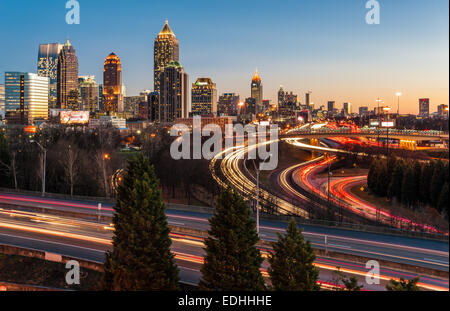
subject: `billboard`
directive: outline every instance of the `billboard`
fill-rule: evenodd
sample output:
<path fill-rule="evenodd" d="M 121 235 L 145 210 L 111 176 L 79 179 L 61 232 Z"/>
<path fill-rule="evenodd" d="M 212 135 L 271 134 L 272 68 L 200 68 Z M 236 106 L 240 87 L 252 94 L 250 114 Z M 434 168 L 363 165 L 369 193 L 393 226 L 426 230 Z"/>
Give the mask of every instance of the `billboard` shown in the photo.
<path fill-rule="evenodd" d="M 61 124 L 88 124 L 89 122 L 89 111 L 61 111 L 60 114 L 60 120 Z"/>
<path fill-rule="evenodd" d="M 392 121 L 383 121 L 382 123 L 382 127 L 387 128 L 391 128 L 395 127 L 395 123 Z"/>

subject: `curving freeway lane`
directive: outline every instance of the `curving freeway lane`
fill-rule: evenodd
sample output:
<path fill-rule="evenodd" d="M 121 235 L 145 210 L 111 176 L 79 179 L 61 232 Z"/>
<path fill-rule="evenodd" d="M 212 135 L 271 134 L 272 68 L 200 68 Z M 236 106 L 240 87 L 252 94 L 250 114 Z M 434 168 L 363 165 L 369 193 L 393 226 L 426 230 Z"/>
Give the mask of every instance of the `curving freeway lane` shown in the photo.
<path fill-rule="evenodd" d="M 91 221 L 81 220 L 68 217 L 53 216 L 34 212 L 27 212 L 11 210 L 0 210 L 0 244 L 4 244 L 50 252 L 101 263 L 104 259 L 105 252 L 111 248 L 111 241 L 112 233 L 108 225 Z M 186 283 L 197 284 L 200 277 L 200 269 L 203 262 L 204 251 L 203 238 L 182 234 L 170 233 L 173 242 L 172 249 L 179 267 L 182 280 Z M 354 263 L 346 261 L 318 257 L 315 264 L 320 270 L 320 283 L 324 285 L 332 283 L 335 277 L 334 272 L 339 266 L 344 273 L 355 276 L 363 285 L 367 270 L 364 265 Z M 402 277 L 411 279 L 417 275 L 389 269 L 381 268 L 380 285 L 364 285 L 366 290 L 382 290 L 389 279 Z M 448 280 L 421 276 L 421 287 L 431 290 L 448 290 Z M 192 216 L 187 216 L 182 213 L 174 213 L 179 223 L 183 221 L 193 221 Z M 268 265 L 266 260 L 262 267 L 262 272 L 266 277 Z M 262 248 L 263 256 L 267 256 L 268 249 Z M 265 230 L 270 229 L 266 223 Z"/>

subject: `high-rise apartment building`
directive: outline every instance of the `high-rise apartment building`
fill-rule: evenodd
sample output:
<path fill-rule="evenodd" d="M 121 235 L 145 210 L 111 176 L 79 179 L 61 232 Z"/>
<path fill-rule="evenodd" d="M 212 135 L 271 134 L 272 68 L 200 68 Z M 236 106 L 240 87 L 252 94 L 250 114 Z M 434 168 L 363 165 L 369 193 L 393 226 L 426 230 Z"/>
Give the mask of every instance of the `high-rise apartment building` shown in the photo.
<path fill-rule="evenodd" d="M 430 102 L 429 98 L 421 98 L 423 99 L 419 99 L 419 116 L 426 117 L 430 116 L 429 115 L 429 108 Z"/>
<path fill-rule="evenodd" d="M 179 45 L 178 40 L 173 32 L 170 27 L 167 20 L 163 28 L 156 38 L 154 44 L 154 92 L 160 92 L 160 76 L 163 72 L 167 64 L 171 62 L 179 62 Z"/>
<path fill-rule="evenodd" d="M 79 98 L 77 97 L 78 91 L 78 61 L 74 47 L 71 44 L 68 39 L 58 55 L 57 74 L 57 108 L 79 110 Z"/>
<path fill-rule="evenodd" d="M 211 78 L 198 78 L 196 82 L 192 84 L 191 99 L 192 115 L 206 116 L 207 115 L 217 115 L 217 93 L 216 84 L 212 82 Z"/>
<path fill-rule="evenodd" d="M 234 93 L 224 93 L 219 97 L 218 104 L 218 115 L 231 116 L 237 116 L 238 112 L 238 105 L 240 101 L 240 96 Z"/>
<path fill-rule="evenodd" d="M 80 94 L 81 110 L 86 111 L 93 113 L 99 110 L 98 104 L 99 100 L 98 98 L 99 94 L 99 87 L 95 80 L 95 76 L 79 76 L 79 90 Z"/>
<path fill-rule="evenodd" d="M 179 118 L 187 118 L 190 112 L 189 105 L 189 77 L 180 63 L 173 61 L 166 66 L 160 76 L 160 102 L 157 114 L 160 123 L 170 123 Z"/>
<path fill-rule="evenodd" d="M 38 75 L 44 77 L 48 77 L 50 82 L 49 89 L 49 107 L 53 109 L 58 107 L 57 87 L 58 69 L 58 57 L 63 47 L 63 44 L 57 43 L 53 43 L 49 44 L 40 44 L 38 53 L 37 72 Z"/>
<path fill-rule="evenodd" d="M 254 111 L 250 111 L 251 113 L 258 114 L 262 112 L 263 112 L 263 103 L 262 105 L 263 97 L 263 87 L 261 79 L 258 73 L 258 71 L 256 71 L 252 79 L 251 86 L 251 98 L 255 98 L 255 107 Z"/>
<path fill-rule="evenodd" d="M 105 60 L 104 65 L 103 88 L 102 111 L 109 114 L 122 112 L 124 111 L 123 100 L 122 70 L 121 62 L 119 58 L 115 53 L 111 53 Z"/>
<path fill-rule="evenodd" d="M 42 120 L 48 120 L 49 107 L 48 105 L 49 99 L 49 77 L 41 77 L 34 73 L 10 72 L 5 72 L 5 106 L 7 122 L 11 124 L 33 124 L 37 119 Z"/>

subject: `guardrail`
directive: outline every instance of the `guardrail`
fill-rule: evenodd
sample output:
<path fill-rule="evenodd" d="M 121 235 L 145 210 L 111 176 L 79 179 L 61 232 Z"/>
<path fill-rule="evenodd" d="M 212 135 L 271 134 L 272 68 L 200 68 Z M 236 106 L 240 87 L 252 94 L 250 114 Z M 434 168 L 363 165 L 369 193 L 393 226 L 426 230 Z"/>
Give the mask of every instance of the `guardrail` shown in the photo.
<path fill-rule="evenodd" d="M 358 134 L 367 135 L 386 134 L 387 129 L 361 129 L 357 130 L 345 129 L 334 130 L 326 129 L 304 129 L 300 130 L 291 130 L 284 135 L 307 135 L 322 134 L 345 135 L 352 134 L 356 135 Z M 448 139 L 449 133 L 438 131 L 419 131 L 405 130 L 389 129 L 389 135 L 398 135 L 411 136 L 424 137 L 441 138 Z"/>

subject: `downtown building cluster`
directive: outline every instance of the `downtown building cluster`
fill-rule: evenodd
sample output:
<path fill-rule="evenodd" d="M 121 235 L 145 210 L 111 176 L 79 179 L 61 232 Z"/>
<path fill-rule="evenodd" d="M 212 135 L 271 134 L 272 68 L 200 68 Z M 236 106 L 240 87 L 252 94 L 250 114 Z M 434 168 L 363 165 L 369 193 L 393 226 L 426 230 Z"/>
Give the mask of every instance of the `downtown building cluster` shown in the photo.
<path fill-rule="evenodd" d="M 199 77 L 190 85 L 188 74 L 180 62 L 180 47 L 179 42 L 167 20 L 154 41 L 154 60 L 153 91 L 144 90 L 137 96 L 126 96 L 126 88 L 122 79 L 122 63 L 118 55 L 113 52 L 106 57 L 103 66 L 103 84 L 98 84 L 93 75 L 79 76 L 79 63 L 75 48 L 68 39 L 63 45 L 58 43 L 40 44 L 38 54 L 37 73 L 19 72 L 5 72 L 5 84 L 0 84 L 0 116 L 7 124 L 38 125 L 47 122 L 58 122 L 70 124 L 82 124 L 97 125 L 107 123 L 121 129 L 127 128 L 127 120 L 172 124 L 176 122 L 190 122 L 194 116 L 200 116 L 217 124 L 234 121 L 247 122 L 283 122 L 289 120 L 299 120 L 303 122 L 336 117 L 375 116 L 381 114 L 384 107 L 377 107 L 372 111 L 367 107 L 359 107 L 359 113 L 353 113 L 351 103 L 344 102 L 341 109 L 337 109 L 335 101 L 328 101 L 327 106 L 316 107 L 311 99 L 312 91 L 306 91 L 303 104 L 299 96 L 280 87 L 276 104 L 264 99 L 262 78 L 256 70 L 250 82 L 250 97 L 241 100 L 239 93 L 225 92 L 219 96 L 216 85 L 210 77 Z M 429 99 L 419 99 L 419 117 L 429 117 Z M 448 116 L 448 105 L 439 105 L 436 116 Z"/>

